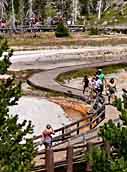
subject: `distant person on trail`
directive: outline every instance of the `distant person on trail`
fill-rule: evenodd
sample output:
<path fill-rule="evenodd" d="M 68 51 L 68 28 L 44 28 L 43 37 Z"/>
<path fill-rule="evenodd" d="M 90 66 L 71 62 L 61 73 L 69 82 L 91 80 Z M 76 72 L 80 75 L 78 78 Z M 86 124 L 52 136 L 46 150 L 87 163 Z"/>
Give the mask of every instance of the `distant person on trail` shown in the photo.
<path fill-rule="evenodd" d="M 95 83 L 96 85 L 95 81 L 95 77 L 91 78 L 91 79 L 89 83 L 91 89 L 95 89 Z"/>
<path fill-rule="evenodd" d="M 85 92 L 87 88 L 88 90 L 89 84 L 89 80 L 86 74 L 83 79 L 83 95 Z"/>
<path fill-rule="evenodd" d="M 98 76 L 99 78 L 102 82 L 102 92 L 104 88 L 104 86 L 105 76 L 102 70 L 103 69 L 98 69 Z"/>
<path fill-rule="evenodd" d="M 103 89 L 102 91 L 102 85 L 103 85 L 101 80 L 100 80 L 98 75 L 96 75 L 95 84 L 96 96 L 102 94 Z"/>
<path fill-rule="evenodd" d="M 103 83 L 105 79 L 105 76 L 102 70 L 103 69 L 98 69 L 98 74 L 99 78 Z"/>
<path fill-rule="evenodd" d="M 108 93 L 107 91 L 108 97 L 108 102 L 110 105 L 110 100 L 112 97 L 115 101 L 116 97 L 116 91 L 117 91 L 116 87 L 116 83 L 114 79 L 115 78 L 111 78 L 109 81 L 108 85 L 107 83 L 107 87 Z"/>
<path fill-rule="evenodd" d="M 52 145 L 52 133 L 54 135 L 55 134 L 53 129 L 50 124 L 48 124 L 47 123 L 46 128 L 43 132 L 42 134 L 43 144 L 44 144 L 46 149 L 51 147 Z"/>
<path fill-rule="evenodd" d="M 90 90 L 90 97 L 92 100 L 95 96 L 95 91 L 96 93 L 95 89 L 96 81 L 95 82 L 95 77 L 94 77 L 90 80 L 89 84 Z"/>

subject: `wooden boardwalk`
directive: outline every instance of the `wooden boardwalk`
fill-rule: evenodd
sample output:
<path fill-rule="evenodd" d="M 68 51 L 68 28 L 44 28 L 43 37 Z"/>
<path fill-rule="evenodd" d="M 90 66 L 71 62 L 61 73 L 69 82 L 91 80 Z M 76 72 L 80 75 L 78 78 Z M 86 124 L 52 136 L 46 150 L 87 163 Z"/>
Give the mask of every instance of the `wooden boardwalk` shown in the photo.
<path fill-rule="evenodd" d="M 54 138 L 54 143 L 52 149 L 53 157 L 53 161 L 55 165 L 55 167 L 59 167 L 59 165 L 63 165 L 65 161 L 66 162 L 68 146 L 71 145 L 74 149 L 74 153 L 73 158 L 77 158 L 78 156 L 79 160 L 84 155 L 84 151 L 86 151 L 86 144 L 90 142 L 94 144 L 95 143 L 102 142 L 101 138 L 98 137 L 98 134 L 99 128 L 97 127 L 102 125 L 110 119 L 115 120 L 119 120 L 119 113 L 116 108 L 110 105 L 104 105 L 106 104 L 102 105 L 101 109 L 99 109 L 99 114 L 97 110 L 95 113 L 87 114 L 89 115 L 85 118 L 74 122 L 66 126 L 56 130 L 55 133 L 59 132 L 59 135 Z M 35 169 L 39 169 L 43 170 L 47 167 L 45 166 L 47 154 L 44 149 L 43 151 L 38 152 L 38 156 L 36 156 L 35 161 Z M 75 160 L 76 162 L 78 161 L 76 160 Z"/>
<path fill-rule="evenodd" d="M 70 71 L 77 70 L 83 68 L 99 67 L 103 66 L 107 66 L 113 64 L 123 64 L 127 63 L 127 57 L 120 57 L 122 58 L 118 61 L 110 60 L 112 61 L 102 61 L 90 62 L 87 64 L 80 65 L 74 66 L 65 67 L 48 70 L 34 74 L 27 80 L 28 84 L 32 86 L 40 89 L 43 90 L 53 91 L 65 94 L 66 95 L 71 97 L 82 98 L 83 98 L 82 90 L 71 88 L 73 87 L 68 87 L 57 82 L 56 81 L 57 76 L 62 73 L 65 73 Z"/>
<path fill-rule="evenodd" d="M 53 160 L 56 165 L 57 166 L 59 162 L 63 163 L 66 161 L 68 146 L 69 143 L 72 147 L 77 146 L 75 151 L 76 156 L 72 157 L 74 158 L 83 153 L 83 150 L 87 149 L 86 148 L 86 144 L 89 142 L 96 143 L 101 141 L 101 140 L 98 136 L 98 127 L 102 125 L 110 119 L 114 120 L 119 119 L 119 113 L 116 109 L 115 107 L 108 105 L 103 105 L 105 106 L 104 110 L 102 109 L 99 113 L 95 113 L 89 114 L 86 119 L 82 119 L 62 128 L 55 131 L 56 132 L 61 132 L 61 134 L 56 138 L 56 142 L 53 147 L 51 151 L 54 151 L 50 154 L 54 153 L 54 160 Z M 76 89 L 69 87 L 67 87 L 56 82 L 56 77 L 61 73 L 62 73 L 82 68 L 95 67 L 110 65 L 112 64 L 127 63 L 126 57 L 119 61 L 111 61 L 92 64 L 93 63 L 83 65 L 75 66 L 60 68 L 49 70 L 35 74 L 29 78 L 28 83 L 33 86 L 40 89 L 49 90 L 62 93 L 71 97 L 73 97 L 81 99 L 85 101 L 86 100 L 87 102 L 87 98 L 83 96 L 82 91 L 83 90 Z M 34 169 L 41 169 L 45 168 L 45 162 L 47 153 L 43 150 L 43 151 L 38 153 L 38 155 L 35 159 L 36 168 Z M 81 125 L 79 124 L 86 120 L 86 123 Z M 85 129 L 84 132 L 79 132 L 82 130 L 80 129 Z M 65 129 L 66 131 L 66 129 L 69 129 L 66 134 Z M 77 153 L 77 149 L 78 151 L 80 153 Z"/>

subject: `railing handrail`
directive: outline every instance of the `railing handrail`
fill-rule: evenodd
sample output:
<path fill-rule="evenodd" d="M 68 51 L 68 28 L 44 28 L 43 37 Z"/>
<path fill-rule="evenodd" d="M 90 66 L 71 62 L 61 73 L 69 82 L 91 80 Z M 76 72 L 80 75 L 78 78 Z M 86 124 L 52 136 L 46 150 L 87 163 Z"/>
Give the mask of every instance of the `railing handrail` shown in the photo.
<path fill-rule="evenodd" d="M 105 104 L 104 106 L 104 103 L 100 109 L 97 109 L 99 110 L 93 113 L 87 113 L 88 115 L 86 117 L 71 123 L 72 124 L 69 124 L 53 131 L 56 133 L 69 128 L 75 125 L 84 121 L 86 121 L 90 119 L 91 118 L 95 117 L 98 112 L 99 111 L 104 108 Z M 88 126 L 88 124 L 92 124 L 90 123 L 89 123 L 86 125 L 87 124 L 83 125 L 83 128 L 82 126 L 75 128 L 77 129 L 72 129 L 74 130 L 67 133 L 62 134 L 64 135 L 55 136 L 58 137 L 66 136 L 81 129 Z M 35 135 L 34 140 L 36 140 L 42 137 L 42 135 L 37 135 L 39 136 L 36 136 Z"/>
<path fill-rule="evenodd" d="M 76 162 L 80 159 L 81 160 L 83 156 L 83 154 L 80 155 L 80 154 L 83 150 L 84 152 L 88 150 L 88 144 L 86 144 L 90 141 L 91 142 L 95 137 L 95 139 L 99 137 L 98 136 L 95 132 L 94 136 L 93 136 L 89 138 L 89 137 L 84 140 L 82 137 L 81 140 L 83 140 L 76 143 L 77 144 L 73 143 L 73 140 L 70 140 L 68 141 L 68 138 L 72 138 L 73 139 L 75 136 L 71 134 L 80 130 L 83 128 L 88 127 L 89 125 L 90 129 L 96 128 L 95 127 L 104 119 L 105 115 L 105 101 L 99 109 L 92 113 L 87 113 L 91 115 L 88 116 L 88 115 L 84 118 L 74 122 L 73 123 L 66 126 L 62 127 L 59 129 L 55 130 L 56 132 L 61 131 L 65 129 L 73 126 L 80 123 L 81 122 L 85 120 L 87 120 L 87 122 L 86 123 L 81 125 L 77 125 L 77 127 L 72 129 L 68 132 L 66 133 L 62 132 L 62 134 L 58 136 L 59 140 L 63 141 L 64 143 L 69 143 L 68 146 L 60 148 L 57 148 L 54 146 L 51 148 L 54 154 L 60 152 L 58 153 L 65 152 L 67 157 L 68 148 L 69 145 L 72 146 L 72 147 L 74 154 L 72 154 L 72 163 Z M 67 160 L 62 160 L 60 161 L 54 162 L 54 167 L 56 167 L 60 165 L 64 165 L 64 167 L 67 162 Z M 40 156 L 41 154 L 43 160 L 44 158 L 45 160 L 45 156 L 47 156 L 46 150 L 43 150 L 36 155 Z M 104 144 L 102 140 L 101 141 L 97 141 L 94 143 L 92 144 L 99 146 L 100 146 Z M 47 168 L 46 164 L 40 167 L 38 166 L 37 168 L 43 169 Z M 90 134 L 91 132 L 91 130 L 87 131 L 87 134 Z M 76 135 L 80 137 L 80 134 Z M 62 144 L 62 142 L 59 143 Z M 67 135 L 67 140 L 66 138 Z M 64 141 L 63 139 L 64 137 Z M 92 131 L 93 133 L 93 130 Z M 66 139 L 66 142 L 65 141 Z"/>
<path fill-rule="evenodd" d="M 80 128 L 84 128 L 85 126 L 89 126 L 90 124 L 94 124 L 94 122 L 102 116 L 102 113 L 100 113 L 93 121 L 86 123 L 88 124 L 83 124 L 85 125 L 78 127 Z M 55 149 L 53 150 L 55 153 L 55 150 L 63 151 L 65 151 L 65 148 L 61 148 L 59 149 Z M 38 155 L 46 154 L 45 153 L 44 149 L 43 151 L 39 152 Z M 99 136 L 94 137 L 96 136 L 92 137 L 91 138 L 90 140 L 94 138 L 97 138 Z M 64 136 L 69 135 L 69 133 L 65 133 Z M 82 143 L 81 141 L 80 143 Z M 76 129 L 75 128 L 75 130 L 76 130 Z M 75 131 L 74 130 L 74 132 L 75 132 Z M 61 144 L 62 144 L 62 143 L 61 142 Z M 59 151 L 57 151 L 57 152 L 58 152 Z"/>
<path fill-rule="evenodd" d="M 84 153 L 87 151 L 88 151 L 88 144 L 86 143 L 81 145 L 75 146 L 73 146 L 73 151 L 75 154 L 77 149 L 81 149 L 80 152 L 83 148 Z M 55 167 L 58 167 L 60 165 L 66 166 L 67 164 L 67 159 L 65 160 L 61 160 L 60 162 L 60 160 L 56 162 L 54 162 Z M 75 162 L 78 162 L 80 158 L 80 162 L 81 161 L 81 157 L 82 158 L 84 154 L 81 155 L 73 155 L 72 157 L 73 161 L 73 165 Z M 61 148 L 53 149 L 54 154 L 55 153 L 60 152 L 64 152 L 62 151 L 67 152 L 68 148 L 68 146 L 64 147 L 66 148 Z M 104 145 L 104 142 L 103 141 L 99 141 L 94 143 L 91 145 L 102 146 Z M 44 165 L 39 165 L 34 168 L 35 171 L 39 169 L 40 171 L 40 169 L 44 169 L 47 167 Z M 47 153 L 45 152 L 47 151 L 43 152 L 43 154 Z M 42 155 L 42 153 L 37 154 L 40 155 Z"/>

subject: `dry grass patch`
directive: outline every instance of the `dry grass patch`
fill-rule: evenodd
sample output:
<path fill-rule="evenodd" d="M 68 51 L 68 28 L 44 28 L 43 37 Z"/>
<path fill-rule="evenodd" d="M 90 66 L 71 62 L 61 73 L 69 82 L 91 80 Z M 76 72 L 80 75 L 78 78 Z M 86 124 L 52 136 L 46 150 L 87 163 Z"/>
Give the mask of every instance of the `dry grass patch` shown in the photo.
<path fill-rule="evenodd" d="M 66 38 L 56 38 L 54 33 L 52 32 L 41 32 L 39 33 L 26 33 L 16 34 L 6 35 L 4 36 L 8 39 L 9 45 L 10 46 L 32 46 L 30 47 L 39 46 L 77 46 L 97 46 L 112 45 L 127 44 L 127 36 L 125 35 L 107 35 L 93 36 L 87 35 L 87 34 L 82 32 L 80 33 L 71 33 L 71 36 Z"/>

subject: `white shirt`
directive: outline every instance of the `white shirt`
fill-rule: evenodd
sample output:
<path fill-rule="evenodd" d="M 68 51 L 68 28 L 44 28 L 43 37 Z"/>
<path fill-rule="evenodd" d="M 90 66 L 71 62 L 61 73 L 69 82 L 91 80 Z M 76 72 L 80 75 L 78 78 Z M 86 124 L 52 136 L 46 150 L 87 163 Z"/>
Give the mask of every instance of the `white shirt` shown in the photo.
<path fill-rule="evenodd" d="M 93 82 L 91 79 L 89 86 L 90 84 L 90 88 L 95 88 L 96 84 L 95 79 Z"/>
<path fill-rule="evenodd" d="M 102 84 L 102 82 L 99 78 L 96 82 L 95 80 L 95 88 L 100 89 Z"/>

